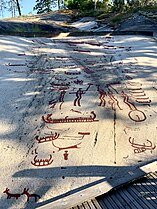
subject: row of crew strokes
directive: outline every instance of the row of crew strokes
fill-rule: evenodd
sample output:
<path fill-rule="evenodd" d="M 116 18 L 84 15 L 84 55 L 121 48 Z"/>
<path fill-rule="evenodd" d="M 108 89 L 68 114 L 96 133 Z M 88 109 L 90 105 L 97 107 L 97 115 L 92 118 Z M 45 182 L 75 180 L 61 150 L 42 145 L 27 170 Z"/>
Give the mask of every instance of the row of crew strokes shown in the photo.
<path fill-rule="evenodd" d="M 8 188 L 7 188 L 2 192 L 7 194 L 7 199 L 9 199 L 13 197 L 17 199 L 22 195 L 26 195 L 27 197 L 27 201 L 29 201 L 29 198 L 32 197 L 35 199 L 36 202 L 39 197 L 40 199 L 40 196 L 36 194 L 35 193 L 31 194 L 27 191 L 30 190 L 28 188 L 26 189 L 25 187 L 22 193 L 10 193 Z"/>
<path fill-rule="evenodd" d="M 53 123 L 51 124 L 58 123 L 72 123 L 87 122 L 96 122 L 100 120 L 96 120 L 96 115 L 94 111 L 92 111 L 90 116 L 88 117 L 80 117 L 72 118 L 68 118 L 68 116 L 67 116 L 64 118 L 57 119 L 53 119 L 51 118 L 52 114 L 47 114 L 46 118 L 45 116 L 42 116 L 42 120 L 46 123 Z"/>

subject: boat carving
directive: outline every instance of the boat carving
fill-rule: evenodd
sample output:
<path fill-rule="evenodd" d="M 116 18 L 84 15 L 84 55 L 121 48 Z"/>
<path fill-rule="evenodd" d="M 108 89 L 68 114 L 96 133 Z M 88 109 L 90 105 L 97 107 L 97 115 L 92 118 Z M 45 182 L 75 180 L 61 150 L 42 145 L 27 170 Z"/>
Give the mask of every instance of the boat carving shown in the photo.
<path fill-rule="evenodd" d="M 50 124 L 61 123 L 77 123 L 92 122 L 97 122 L 100 120 L 96 120 L 96 113 L 95 115 L 94 111 L 92 111 L 90 117 L 80 117 L 72 118 L 68 118 L 68 116 L 64 117 L 66 118 L 52 119 L 51 115 L 52 117 L 52 114 L 47 114 L 46 118 L 45 116 L 42 116 L 42 120 L 46 123 L 52 123 Z"/>
<path fill-rule="evenodd" d="M 51 82 L 50 84 L 53 86 L 58 86 L 56 87 L 60 86 L 58 87 L 62 86 L 60 87 L 65 87 L 69 86 L 70 83 L 69 82 L 67 83 L 57 83 Z"/>
<path fill-rule="evenodd" d="M 49 142 L 54 140 L 58 139 L 58 138 L 60 134 L 59 134 L 55 132 L 54 136 L 52 133 L 50 136 L 40 137 L 39 139 L 39 136 L 36 136 L 35 138 L 38 142 L 39 143 Z"/>
<path fill-rule="evenodd" d="M 80 75 L 82 73 L 78 71 L 76 72 L 71 72 L 65 71 L 65 74 L 68 75 Z"/>
<path fill-rule="evenodd" d="M 65 147 L 60 147 L 54 144 L 53 140 L 52 142 L 52 144 L 56 149 L 57 147 L 58 151 L 60 151 L 70 149 L 76 149 L 81 148 L 78 146 L 82 144 L 82 141 L 74 145 Z"/>
<path fill-rule="evenodd" d="M 34 162 L 31 161 L 31 164 L 35 166 L 39 166 L 37 167 L 41 166 L 39 167 L 43 166 L 47 166 L 51 164 L 53 161 L 52 156 L 51 154 L 49 159 L 37 159 L 37 154 L 34 158 Z"/>

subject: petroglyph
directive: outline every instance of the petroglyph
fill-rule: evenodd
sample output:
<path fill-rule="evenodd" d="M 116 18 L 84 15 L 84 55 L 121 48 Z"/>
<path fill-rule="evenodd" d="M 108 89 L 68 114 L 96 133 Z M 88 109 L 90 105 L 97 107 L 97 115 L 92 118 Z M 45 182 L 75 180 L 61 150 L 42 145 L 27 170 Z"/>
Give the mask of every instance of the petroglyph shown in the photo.
<path fill-rule="evenodd" d="M 89 117 L 80 117 L 72 118 L 68 118 L 68 116 L 67 116 L 64 118 L 57 119 L 53 119 L 51 118 L 52 114 L 47 114 L 46 118 L 45 116 L 42 116 L 42 120 L 46 123 L 52 123 L 50 124 L 61 123 L 78 123 L 93 122 L 97 122 L 100 120 L 96 120 L 96 115 L 93 110 L 91 113 L 91 116 Z"/>
<path fill-rule="evenodd" d="M 153 146 L 152 142 L 151 141 L 147 139 L 147 145 L 146 143 L 140 144 L 134 142 L 134 138 L 130 137 L 129 138 L 129 142 L 134 149 L 134 153 L 139 153 L 147 151 L 145 150 L 150 150 L 152 154 L 152 149 L 153 151 L 156 147 L 156 145 Z"/>
<path fill-rule="evenodd" d="M 129 96 L 122 91 L 122 95 L 124 99 L 124 103 L 127 104 L 130 109 L 129 113 L 128 114 L 129 118 L 134 121 L 137 122 L 142 122 L 146 120 L 146 116 L 144 112 L 143 112 L 138 109 L 137 108 L 133 103 L 129 102 Z"/>
<path fill-rule="evenodd" d="M 50 159 L 37 159 L 37 154 L 34 158 L 34 159 L 33 163 L 31 160 L 31 163 L 32 165 L 40 167 L 45 166 L 50 166 L 48 165 L 52 164 L 53 161 L 52 156 L 51 154 L 49 158 Z"/>
<path fill-rule="evenodd" d="M 38 136 L 36 136 L 35 139 L 36 139 L 38 143 L 43 143 L 52 141 L 58 139 L 58 137 L 61 135 L 57 133 L 53 134 L 49 135 L 51 136 L 46 136 L 38 138 L 40 137 Z"/>

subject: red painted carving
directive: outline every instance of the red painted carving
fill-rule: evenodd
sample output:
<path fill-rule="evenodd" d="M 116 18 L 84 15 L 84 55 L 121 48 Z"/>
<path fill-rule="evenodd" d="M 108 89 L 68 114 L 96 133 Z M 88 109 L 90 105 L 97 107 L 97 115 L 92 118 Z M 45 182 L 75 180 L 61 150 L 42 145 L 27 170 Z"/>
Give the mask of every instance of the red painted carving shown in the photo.
<path fill-rule="evenodd" d="M 61 81 L 66 81 L 68 79 L 64 79 L 56 77 L 55 78 L 56 80 Z"/>
<path fill-rule="evenodd" d="M 110 48 L 115 49 L 118 47 L 111 45 L 104 45 L 102 46 L 106 49 L 112 49 Z"/>
<path fill-rule="evenodd" d="M 66 93 L 66 91 L 64 90 L 62 91 L 61 92 L 59 98 L 59 102 L 61 102 L 59 109 L 61 109 L 62 106 L 64 102 L 64 97 Z"/>
<path fill-rule="evenodd" d="M 145 104 L 150 104 L 151 102 L 151 101 L 148 96 L 147 98 L 146 95 L 142 88 L 140 87 L 141 88 L 136 88 L 128 89 L 131 93 L 133 97 L 134 97 L 136 102 L 138 103 Z"/>
<path fill-rule="evenodd" d="M 68 77 L 68 79 L 73 80 L 77 79 L 79 77 L 77 76 L 75 77 Z"/>
<path fill-rule="evenodd" d="M 156 87 L 152 87 L 156 90 L 157 92 L 157 88 Z"/>
<path fill-rule="evenodd" d="M 84 77 L 89 79 L 90 77 L 91 79 L 91 76 L 85 75 L 84 76 Z"/>
<path fill-rule="evenodd" d="M 53 58 L 56 60 L 60 60 L 61 61 L 66 60 L 66 61 L 72 58 L 68 57 L 60 56 L 58 57 Z"/>
<path fill-rule="evenodd" d="M 70 128 L 66 129 L 62 130 L 64 129 L 57 129 L 51 128 L 47 126 L 45 127 L 49 129 L 49 130 L 58 131 L 64 131 L 65 132 L 70 130 Z"/>
<path fill-rule="evenodd" d="M 22 54 L 16 54 L 19 56 L 25 56 L 27 54 L 24 53 Z"/>
<path fill-rule="evenodd" d="M 92 51 L 80 49 L 72 49 L 75 51 L 81 52 L 90 53 Z"/>
<path fill-rule="evenodd" d="M 69 156 L 68 151 L 65 151 L 64 155 L 63 153 L 64 159 L 64 160 L 68 160 L 68 154 Z"/>
<path fill-rule="evenodd" d="M 75 84 L 82 85 L 83 83 L 83 81 L 82 80 L 78 80 L 78 79 L 74 81 Z"/>
<path fill-rule="evenodd" d="M 24 188 L 23 193 L 22 191 L 21 195 L 26 195 L 27 196 L 27 200 L 28 202 L 30 197 L 34 197 L 35 198 L 35 202 L 38 200 L 36 199 L 40 199 L 40 196 L 36 194 L 30 194 L 28 191 L 29 189 Z"/>
<path fill-rule="evenodd" d="M 79 145 L 81 145 L 82 141 L 82 140 L 85 136 L 90 135 L 90 132 L 78 132 L 78 135 L 82 135 L 80 136 L 63 136 L 62 138 L 58 138 L 58 139 L 66 141 L 67 140 L 72 140 L 72 141 L 76 140 L 79 141 L 77 140 L 81 141 L 77 143 L 76 144 L 64 147 L 58 146 L 56 145 L 55 141 L 52 141 L 52 145 L 56 148 L 59 150 L 57 151 L 72 149 L 76 149 L 80 148 Z M 64 159 L 67 160 L 68 156 L 68 154 L 66 150 L 64 154 Z"/>
<path fill-rule="evenodd" d="M 26 64 L 15 64 L 14 64 L 9 63 L 5 65 L 9 66 L 26 66 Z"/>
<path fill-rule="evenodd" d="M 52 88 L 49 90 L 54 91 L 55 90 L 59 91 L 68 90 L 70 88 L 68 87 L 54 87 L 56 88 Z"/>
<path fill-rule="evenodd" d="M 151 103 L 151 100 L 147 100 L 147 98 L 139 98 L 135 100 L 137 101 L 136 102 L 144 104 L 148 104 Z"/>
<path fill-rule="evenodd" d="M 57 87 L 60 86 L 58 87 L 63 86 L 61 87 L 67 86 L 65 87 L 69 86 L 70 83 L 69 82 L 67 83 L 56 83 L 52 82 L 50 83 L 51 85 L 56 87 L 57 85 Z"/>
<path fill-rule="evenodd" d="M 52 164 L 53 161 L 52 156 L 51 154 L 49 159 L 37 159 L 37 154 L 34 158 L 34 162 L 31 161 L 31 164 L 35 166 L 41 167 L 42 166 L 47 166 L 51 164 Z"/>
<path fill-rule="evenodd" d="M 58 100 L 54 99 L 50 101 L 49 100 L 49 105 L 56 105 L 57 101 Z"/>
<path fill-rule="evenodd" d="M 108 96 L 110 97 L 110 101 L 108 103 L 111 105 L 112 109 L 112 110 L 116 110 L 116 105 L 121 111 L 122 109 L 119 105 L 119 101 L 115 98 L 111 92 L 112 91 L 108 92 Z"/>
<path fill-rule="evenodd" d="M 81 66 L 81 68 L 85 73 L 90 74 L 94 73 L 94 71 L 93 71 L 87 67 L 83 66 Z"/>
<path fill-rule="evenodd" d="M 37 149 L 37 147 L 33 152 L 32 150 L 32 155 L 33 155 L 35 154 L 33 153 L 38 154 Z"/>
<path fill-rule="evenodd" d="M 118 95 L 119 93 L 116 89 L 116 88 L 112 86 L 119 84 L 118 85 L 122 83 L 119 81 L 114 81 L 116 82 L 111 82 L 107 84 L 106 85 L 106 86 L 111 93 L 112 93 L 111 89 L 114 90 Z"/>
<path fill-rule="evenodd" d="M 129 80 L 132 80 L 133 78 L 131 76 L 127 75 L 124 77 Z"/>
<path fill-rule="evenodd" d="M 74 106 L 78 106 L 76 105 L 81 106 L 80 102 L 82 97 L 83 96 L 81 95 L 86 93 L 81 89 L 83 88 L 79 88 L 79 89 L 76 93 L 75 91 L 76 95 L 76 99 L 74 101 Z"/>
<path fill-rule="evenodd" d="M 128 105 L 131 111 L 128 113 L 129 118 L 134 121 L 137 122 L 141 122 L 146 120 L 146 116 L 145 113 L 137 109 L 133 103 L 129 102 L 129 96 L 122 91 L 122 96 L 124 99 L 124 103 Z"/>
<path fill-rule="evenodd" d="M 127 89 L 130 91 L 134 93 L 138 93 L 138 92 L 142 93 L 145 92 L 141 89 L 143 88 L 130 88 L 132 89 Z"/>
<path fill-rule="evenodd" d="M 58 151 L 70 149 L 76 149 L 80 148 L 78 147 L 82 142 L 82 141 L 74 145 L 65 147 L 60 147 L 55 145 L 53 141 L 52 140 L 52 144 L 56 149 L 57 147 Z"/>
<path fill-rule="evenodd" d="M 39 139 L 39 136 L 36 136 L 35 138 L 38 142 L 39 143 L 43 143 L 51 141 L 58 139 L 58 138 L 60 134 L 56 133 L 53 135 L 52 133 L 50 136 L 40 137 Z"/>
<path fill-rule="evenodd" d="M 149 140 L 147 140 L 147 142 L 149 145 L 144 144 L 146 143 L 140 144 L 134 143 L 134 138 L 130 137 L 129 136 L 129 141 L 131 145 L 131 146 L 135 148 L 134 151 L 134 153 L 139 153 L 147 151 L 145 150 L 150 150 L 152 154 L 152 150 L 153 150 L 157 147 L 155 145 L 153 146 L 151 141 Z"/>
<path fill-rule="evenodd" d="M 100 120 L 95 120 L 96 116 L 96 115 L 93 110 L 91 113 L 93 115 L 89 117 L 80 117 L 72 118 L 68 118 L 68 116 L 67 116 L 64 118 L 57 119 L 53 119 L 51 118 L 52 114 L 47 114 L 46 119 L 43 115 L 42 118 L 42 119 L 44 122 L 53 124 L 56 123 L 77 123 L 92 122 L 96 122 Z"/>
<path fill-rule="evenodd" d="M 101 46 L 101 44 L 99 43 L 89 42 L 84 43 L 89 45 L 96 46 Z"/>
<path fill-rule="evenodd" d="M 147 95 L 144 93 L 144 91 L 140 92 L 132 92 L 130 93 L 134 96 L 132 97 L 138 98 L 139 97 L 143 97 Z"/>
<path fill-rule="evenodd" d="M 31 70 L 31 72 L 36 72 L 44 74 L 50 74 L 50 72 L 54 72 L 54 70 L 52 69 L 41 69 L 43 70 L 37 69 L 39 70 Z"/>
<path fill-rule="evenodd" d="M 80 102 L 82 98 L 82 95 L 86 93 L 89 89 L 91 85 L 94 85 L 90 83 L 89 82 L 87 89 L 86 90 L 82 90 L 82 88 L 78 88 L 80 89 L 76 92 L 71 92 L 68 94 L 76 94 L 76 99 L 74 101 L 74 106 L 81 106 L 81 103 Z"/>
<path fill-rule="evenodd" d="M 82 73 L 80 71 L 74 72 L 69 72 L 65 71 L 65 74 L 68 75 L 80 75 Z"/>
<path fill-rule="evenodd" d="M 49 107 L 53 109 L 54 108 L 55 108 L 56 103 L 52 104 L 53 105 L 49 104 L 52 106 Z"/>
<path fill-rule="evenodd" d="M 7 199 L 11 199 L 9 198 L 13 197 L 17 199 L 22 195 L 20 194 L 14 194 L 10 193 L 8 188 L 7 187 L 5 191 L 2 192 L 7 194 Z"/>
<path fill-rule="evenodd" d="M 126 157 L 124 157 L 122 158 L 126 159 L 130 156 L 128 154 Z"/>
<path fill-rule="evenodd" d="M 129 81 L 128 84 L 132 86 L 141 86 L 143 85 L 138 82 Z"/>
<path fill-rule="evenodd" d="M 72 109 L 69 111 L 75 112 L 81 114 L 82 114 L 82 112 Z"/>
<path fill-rule="evenodd" d="M 128 134 L 129 129 L 131 131 L 139 131 L 141 129 L 139 128 L 134 128 L 130 127 L 126 127 L 122 130 L 126 133 L 124 134 Z"/>
<path fill-rule="evenodd" d="M 78 134 L 85 136 L 86 135 L 90 135 L 90 132 L 78 132 Z"/>
<path fill-rule="evenodd" d="M 128 70 L 129 69 L 126 69 L 122 70 L 122 73 L 137 73 L 137 71 L 136 70 L 132 71 L 130 69 Z"/>
<path fill-rule="evenodd" d="M 100 102 L 98 106 L 100 106 L 104 107 L 106 104 L 106 100 L 104 99 L 107 95 L 107 93 L 102 89 L 100 89 L 100 85 L 97 85 L 97 91 L 99 92 L 99 96 Z"/>

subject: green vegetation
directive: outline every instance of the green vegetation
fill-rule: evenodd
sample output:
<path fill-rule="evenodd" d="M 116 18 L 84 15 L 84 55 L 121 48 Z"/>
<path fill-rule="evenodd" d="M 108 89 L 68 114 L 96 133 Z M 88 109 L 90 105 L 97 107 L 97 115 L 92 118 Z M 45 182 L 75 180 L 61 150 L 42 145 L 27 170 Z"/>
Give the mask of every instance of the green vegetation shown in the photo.
<path fill-rule="evenodd" d="M 46 1 L 40 0 L 36 0 L 36 4 L 34 8 L 34 10 L 37 10 L 37 14 L 49 12 L 51 11 L 51 8 L 52 0 L 44 0 Z"/>
<path fill-rule="evenodd" d="M 100 21 L 102 20 L 107 23 L 111 24 L 112 26 L 116 26 L 117 24 L 123 20 L 128 18 L 132 14 L 138 11 L 157 11 L 157 0 L 111 0 L 101 0 L 103 1 L 97 0 L 83 0 L 85 1 L 79 0 L 67 0 L 65 1 L 66 7 L 69 9 L 76 10 L 79 12 L 77 13 L 79 17 L 88 16 L 92 16 L 97 17 Z"/>

